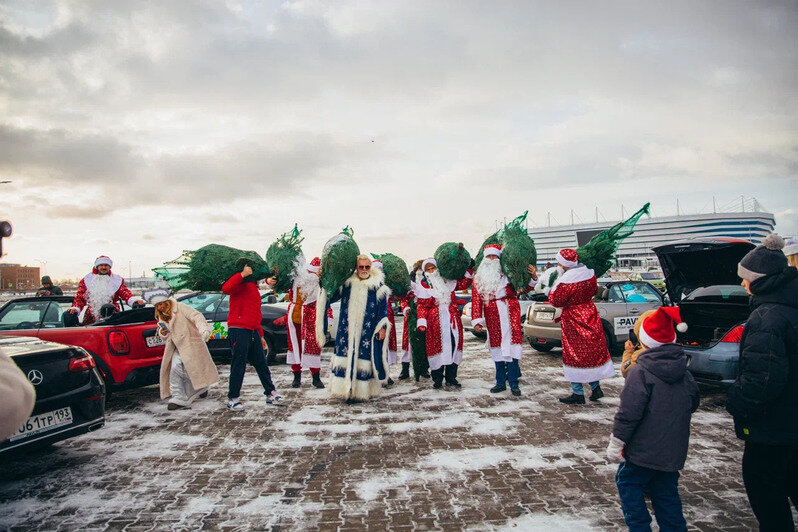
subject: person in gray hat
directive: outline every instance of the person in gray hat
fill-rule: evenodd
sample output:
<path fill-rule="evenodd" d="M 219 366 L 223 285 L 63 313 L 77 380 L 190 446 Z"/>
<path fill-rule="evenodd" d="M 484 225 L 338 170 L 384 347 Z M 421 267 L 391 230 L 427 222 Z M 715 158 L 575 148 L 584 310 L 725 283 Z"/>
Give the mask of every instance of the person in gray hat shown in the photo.
<path fill-rule="evenodd" d="M 52 281 L 50 276 L 45 275 L 41 279 L 42 286 L 38 290 L 36 295 L 40 297 L 54 295 L 63 295 L 63 291 L 60 287 L 53 285 Z"/>
<path fill-rule="evenodd" d="M 787 238 L 783 251 L 787 258 L 789 265 L 798 268 L 798 237 Z"/>
<path fill-rule="evenodd" d="M 783 250 L 785 241 L 775 233 L 765 238 L 762 243 L 743 257 L 738 266 L 738 274 L 742 279 L 742 285 L 751 295 L 752 312 L 745 325 L 740 342 L 739 376 L 728 392 L 726 408 L 733 415 L 736 435 L 745 441 L 742 465 L 744 483 L 750 504 L 762 530 L 795 530 L 789 501 L 798 508 L 798 269 L 789 266 Z"/>

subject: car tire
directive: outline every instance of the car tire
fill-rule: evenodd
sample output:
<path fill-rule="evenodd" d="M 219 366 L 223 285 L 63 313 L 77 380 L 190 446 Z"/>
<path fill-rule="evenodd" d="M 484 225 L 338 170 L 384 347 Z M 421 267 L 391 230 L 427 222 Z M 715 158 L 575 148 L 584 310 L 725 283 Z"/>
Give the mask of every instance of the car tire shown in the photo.
<path fill-rule="evenodd" d="M 607 348 L 611 356 L 620 356 L 622 353 L 622 348 L 614 341 L 614 336 L 608 326 L 604 326 L 604 335 Z"/>
<path fill-rule="evenodd" d="M 273 339 L 269 335 L 264 333 L 264 338 L 266 342 L 266 347 L 265 354 L 267 362 L 267 365 L 277 365 L 276 350 Z"/>
<path fill-rule="evenodd" d="M 544 353 L 550 352 L 553 348 L 554 346 L 546 344 L 544 345 L 538 344 L 531 339 L 529 339 L 529 343 L 532 348 L 539 352 Z"/>

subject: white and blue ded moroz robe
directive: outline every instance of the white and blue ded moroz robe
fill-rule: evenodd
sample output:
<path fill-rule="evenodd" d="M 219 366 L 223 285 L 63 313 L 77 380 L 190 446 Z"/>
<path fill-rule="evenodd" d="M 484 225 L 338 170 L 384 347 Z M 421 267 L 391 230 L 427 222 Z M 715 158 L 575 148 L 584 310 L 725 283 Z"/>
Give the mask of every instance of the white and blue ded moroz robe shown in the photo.
<path fill-rule="evenodd" d="M 381 271 L 372 269 L 370 277 L 361 281 L 355 272 L 329 299 L 322 288 L 316 308 L 316 335 L 323 343 L 327 305 L 338 300 L 342 301 L 333 355 L 331 361 L 329 390 L 331 396 L 336 398 L 364 400 L 379 395 L 383 384 L 387 379 L 388 337 L 391 327 L 388 315 L 388 307 L 391 291 L 384 283 L 384 276 Z M 383 327 L 387 330 L 385 340 L 379 341 L 376 336 Z"/>

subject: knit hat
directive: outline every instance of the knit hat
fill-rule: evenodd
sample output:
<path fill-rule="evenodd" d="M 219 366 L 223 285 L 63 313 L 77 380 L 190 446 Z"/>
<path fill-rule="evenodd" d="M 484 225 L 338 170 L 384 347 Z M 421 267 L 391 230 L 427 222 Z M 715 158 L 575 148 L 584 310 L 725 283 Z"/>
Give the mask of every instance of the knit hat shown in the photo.
<path fill-rule="evenodd" d="M 53 284 L 50 276 L 46 275 L 44 276 L 42 276 L 41 281 L 42 284 Z"/>
<path fill-rule="evenodd" d="M 155 289 L 145 290 L 142 292 L 142 296 L 149 304 L 154 305 L 158 303 L 163 302 L 169 299 L 170 295 L 169 290 L 162 288 L 153 288 Z"/>
<path fill-rule="evenodd" d="M 682 322 L 679 309 L 678 307 L 660 307 L 650 315 L 639 318 L 642 323 L 639 329 L 639 339 L 642 344 L 650 348 L 658 347 L 665 344 L 675 342 L 676 338 L 676 329 L 680 332 L 685 332 L 688 328 L 686 323 Z"/>
<path fill-rule="evenodd" d="M 786 255 L 781 251 L 785 246 L 784 239 L 776 233 L 772 233 L 764 239 L 760 245 L 746 254 L 738 265 L 738 274 L 741 278 L 752 282 L 765 276 L 779 273 L 788 267 Z"/>
<path fill-rule="evenodd" d="M 570 248 L 566 248 L 557 253 L 556 258 L 557 263 L 564 267 L 570 268 L 577 267 L 579 258 L 576 250 Z"/>
<path fill-rule="evenodd" d="M 316 273 L 319 271 L 321 262 L 319 257 L 315 257 L 307 266 L 307 270 L 312 273 Z"/>
<path fill-rule="evenodd" d="M 111 259 L 107 256 L 101 255 L 95 259 L 94 265 L 95 269 L 98 265 L 105 264 L 112 268 L 113 267 L 113 263 Z"/>
<path fill-rule="evenodd" d="M 783 251 L 786 256 L 795 255 L 793 254 L 798 254 L 798 237 L 787 238 Z"/>
<path fill-rule="evenodd" d="M 502 251 L 502 244 L 489 244 L 484 247 L 483 256 L 486 257 L 490 256 L 501 257 Z"/>

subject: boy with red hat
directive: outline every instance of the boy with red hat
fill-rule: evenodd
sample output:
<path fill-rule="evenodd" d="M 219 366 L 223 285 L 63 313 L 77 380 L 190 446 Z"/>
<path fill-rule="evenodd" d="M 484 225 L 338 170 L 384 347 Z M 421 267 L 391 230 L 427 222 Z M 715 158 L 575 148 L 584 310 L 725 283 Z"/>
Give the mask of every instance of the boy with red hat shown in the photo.
<path fill-rule="evenodd" d="M 597 288 L 597 280 L 593 270 L 578 262 L 579 257 L 575 249 L 563 249 L 556 255 L 556 260 L 564 272 L 557 280 L 549 292 L 549 302 L 555 307 L 563 309 L 561 319 L 563 363 L 565 379 L 571 382 L 572 395 L 558 399 L 565 404 L 585 404 L 583 383 L 588 381 L 592 390 L 590 401 L 596 401 L 604 396 L 599 383 L 601 379 L 610 378 L 615 375 L 614 367 L 607 347 L 603 328 L 598 311 L 593 301 Z"/>
<path fill-rule="evenodd" d="M 616 476 L 616 482 L 626 523 L 630 530 L 650 530 L 651 517 L 646 506 L 644 494 L 649 494 L 658 524 L 661 530 L 687 530 L 678 489 L 679 471 L 683 468 L 688 449 L 691 415 L 699 406 L 699 390 L 692 376 L 687 370 L 687 358 L 682 347 L 676 344 L 676 330 L 685 331 L 687 326 L 681 320 L 678 307 L 661 307 L 648 316 L 641 317 L 640 342 L 650 349 L 639 354 L 636 363 L 629 368 L 620 398 L 620 405 L 615 417 L 607 453 L 609 460 L 620 463 Z"/>

